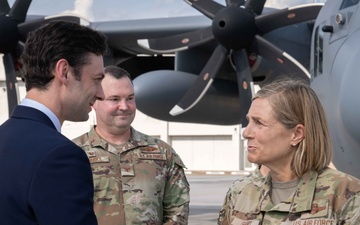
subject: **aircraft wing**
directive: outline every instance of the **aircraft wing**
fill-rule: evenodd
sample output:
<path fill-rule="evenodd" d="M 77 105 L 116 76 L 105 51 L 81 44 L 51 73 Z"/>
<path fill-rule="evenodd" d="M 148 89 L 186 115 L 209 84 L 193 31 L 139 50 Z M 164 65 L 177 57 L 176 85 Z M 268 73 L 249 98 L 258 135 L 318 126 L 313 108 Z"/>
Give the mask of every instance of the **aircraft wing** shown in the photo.
<path fill-rule="evenodd" d="M 4 53 L 4 66 L 6 73 L 7 80 L 8 101 L 9 115 L 19 100 L 18 95 L 15 89 L 17 80 L 14 76 L 20 75 L 19 68 L 21 64 L 19 60 L 23 45 L 25 43 L 28 33 L 49 21 L 54 20 L 60 20 L 73 22 L 88 26 L 107 35 L 110 52 L 105 58 L 105 65 L 114 64 L 119 65 L 141 54 L 153 55 L 154 53 L 139 46 L 137 42 L 138 39 L 156 38 L 192 31 L 209 25 L 212 22 L 207 18 L 202 16 L 171 18 L 151 19 L 120 21 L 96 22 L 89 22 L 77 15 L 71 14 L 65 14 L 45 16 L 35 15 L 26 15 L 32 0 L 16 0 L 11 8 L 6 0 L 0 0 L 0 53 Z M 165 63 L 161 63 L 157 66 L 147 68 L 146 71 L 140 69 L 139 71 L 128 71 L 135 76 L 153 69 L 157 69 L 166 64 L 167 68 L 173 64 L 173 60 L 166 59 Z M 129 64 L 128 67 L 134 67 L 134 64 Z M 149 64 L 156 65 L 156 63 L 147 63 Z"/>
<path fill-rule="evenodd" d="M 203 16 L 192 16 L 190 17 L 178 17 L 164 18 L 150 19 L 132 20 L 118 21 L 96 22 L 91 23 L 90 27 L 105 34 L 108 38 L 108 43 L 111 49 L 133 55 L 140 54 L 149 54 L 154 55 L 153 51 L 145 49 L 138 44 L 138 40 L 164 37 L 169 35 L 174 35 L 196 30 L 210 25 L 212 21 Z M 175 53 L 175 51 L 171 51 L 167 53 Z"/>

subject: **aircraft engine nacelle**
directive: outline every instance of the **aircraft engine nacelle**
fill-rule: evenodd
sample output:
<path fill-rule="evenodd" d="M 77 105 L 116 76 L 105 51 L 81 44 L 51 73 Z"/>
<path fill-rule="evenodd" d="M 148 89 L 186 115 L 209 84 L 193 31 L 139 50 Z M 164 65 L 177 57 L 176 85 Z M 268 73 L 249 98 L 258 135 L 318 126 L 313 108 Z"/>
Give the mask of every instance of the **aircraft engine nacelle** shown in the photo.
<path fill-rule="evenodd" d="M 311 61 L 312 77 L 311 85 L 318 95 L 326 113 L 333 144 L 334 156 L 333 161 L 335 166 L 340 170 L 360 178 L 360 166 L 359 162 L 360 156 L 360 101 L 359 97 L 360 77 L 359 61 L 360 57 L 360 47 L 359 43 L 360 37 L 360 19 L 359 2 L 345 0 L 341 1 L 333 0 L 328 0 L 319 14 L 318 18 L 314 27 Z"/>
<path fill-rule="evenodd" d="M 140 75 L 133 80 L 137 106 L 138 110 L 151 117 L 161 120 L 175 122 L 202 123 L 206 124 L 227 125 L 233 125 L 240 124 L 240 107 L 238 89 L 236 82 L 227 81 L 219 79 L 215 79 L 208 91 L 195 107 L 180 115 L 174 116 L 169 114 L 170 110 L 175 106 L 195 81 L 197 76 L 192 74 L 178 71 L 166 70 L 153 71 Z"/>

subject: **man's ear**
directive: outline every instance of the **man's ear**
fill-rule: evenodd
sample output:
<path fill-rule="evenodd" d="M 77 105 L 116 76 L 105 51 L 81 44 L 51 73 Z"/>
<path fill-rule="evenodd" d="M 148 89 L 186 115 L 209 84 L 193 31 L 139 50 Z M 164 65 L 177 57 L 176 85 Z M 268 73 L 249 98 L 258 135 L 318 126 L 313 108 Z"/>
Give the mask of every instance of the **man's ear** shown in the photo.
<path fill-rule="evenodd" d="M 298 124 L 293 128 L 294 130 L 294 131 L 292 139 L 292 145 L 296 145 L 300 143 L 305 137 L 305 129 L 304 125 L 300 124 Z"/>
<path fill-rule="evenodd" d="M 58 60 L 55 66 L 54 71 L 54 76 L 56 76 L 62 83 L 67 84 L 67 83 L 69 79 L 70 67 L 69 63 L 65 59 L 61 59 L 59 60 Z"/>

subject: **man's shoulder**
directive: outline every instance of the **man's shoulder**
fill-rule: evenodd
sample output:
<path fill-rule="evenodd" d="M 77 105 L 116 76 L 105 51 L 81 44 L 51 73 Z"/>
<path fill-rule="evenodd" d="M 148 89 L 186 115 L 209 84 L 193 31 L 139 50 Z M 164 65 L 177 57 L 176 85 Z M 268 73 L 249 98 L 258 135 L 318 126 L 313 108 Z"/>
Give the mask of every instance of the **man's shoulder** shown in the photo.
<path fill-rule="evenodd" d="M 88 132 L 84 133 L 77 137 L 71 140 L 74 142 L 74 143 L 82 148 L 87 147 L 85 146 L 90 146 L 90 143 L 92 143 L 97 140 L 100 141 L 100 137 L 96 134 L 95 127 L 94 125 Z"/>
<path fill-rule="evenodd" d="M 149 149 L 148 148 L 151 150 L 153 148 L 154 150 L 157 149 L 161 151 L 173 153 L 174 152 L 175 154 L 175 152 L 171 146 L 167 143 L 159 138 L 149 135 L 143 133 L 135 130 L 133 128 L 133 139 L 134 139 L 139 142 L 146 143 L 147 146 L 141 148 Z"/>
<path fill-rule="evenodd" d="M 143 133 L 132 128 L 132 139 L 138 141 L 143 141 L 150 145 L 156 145 L 160 142 L 162 142 L 162 140 L 156 137 Z"/>
<path fill-rule="evenodd" d="M 166 155 L 166 159 L 171 161 L 173 159 L 174 163 L 183 168 L 187 168 L 186 167 L 181 158 L 172 147 L 171 145 L 164 141 L 159 138 L 149 135 L 145 134 L 134 129 L 133 129 L 132 133 L 133 132 L 137 138 L 146 143 L 148 145 L 140 147 L 143 152 L 144 150 L 148 152 L 151 151 L 158 151 Z"/>
<path fill-rule="evenodd" d="M 73 139 L 72 138 L 72 142 L 73 142 L 79 146 L 82 146 L 89 142 L 89 137 L 88 133 L 85 133 L 81 135 Z"/>
<path fill-rule="evenodd" d="M 24 119 L 20 120 L 16 119 L 9 119 L 0 126 L 0 139 L 5 139 L 8 141 L 13 142 L 14 145 L 17 145 L 19 140 L 28 144 L 23 146 L 26 148 L 35 145 L 39 148 L 47 148 L 61 144 L 68 143 L 73 143 L 66 137 L 57 131 L 55 127 L 48 124 L 37 121 L 38 120 Z"/>

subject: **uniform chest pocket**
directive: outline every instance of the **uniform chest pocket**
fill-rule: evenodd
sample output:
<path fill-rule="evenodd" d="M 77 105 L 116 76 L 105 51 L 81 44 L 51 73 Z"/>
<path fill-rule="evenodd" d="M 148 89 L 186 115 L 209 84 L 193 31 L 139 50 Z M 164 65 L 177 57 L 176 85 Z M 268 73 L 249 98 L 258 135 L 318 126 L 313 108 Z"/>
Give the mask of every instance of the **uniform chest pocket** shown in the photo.
<path fill-rule="evenodd" d="M 110 160 L 108 156 L 93 156 L 95 157 L 90 157 L 89 160 L 90 162 L 93 175 L 94 180 L 95 179 L 99 176 L 108 176 L 111 172 L 112 164 L 111 166 Z"/>
<path fill-rule="evenodd" d="M 231 224 L 256 224 L 257 221 L 261 221 L 262 220 L 262 216 L 261 214 L 257 214 L 241 212 L 236 210 L 233 211 L 233 216 L 236 216 Z M 253 222 L 255 223 L 252 223 Z"/>
<path fill-rule="evenodd" d="M 94 200 L 97 204 L 101 204 L 108 205 L 109 201 L 120 202 L 122 197 L 118 194 L 122 191 L 121 180 L 120 167 L 118 161 L 112 157 L 106 156 L 98 156 L 89 158 L 91 165 L 93 175 L 94 191 Z"/>
<path fill-rule="evenodd" d="M 243 220 L 238 218 L 234 218 L 234 219 L 231 223 L 231 225 L 260 225 L 261 223 L 261 221 L 257 220 Z"/>
<path fill-rule="evenodd" d="M 93 175 L 94 179 L 95 179 L 100 176 L 101 177 L 106 176 L 104 177 L 109 177 L 109 176 L 113 177 L 117 177 L 119 173 L 118 170 L 119 165 L 116 164 L 115 160 L 109 160 L 111 159 L 107 156 L 100 156 L 98 157 L 93 157 L 89 158 L 91 165 Z"/>

